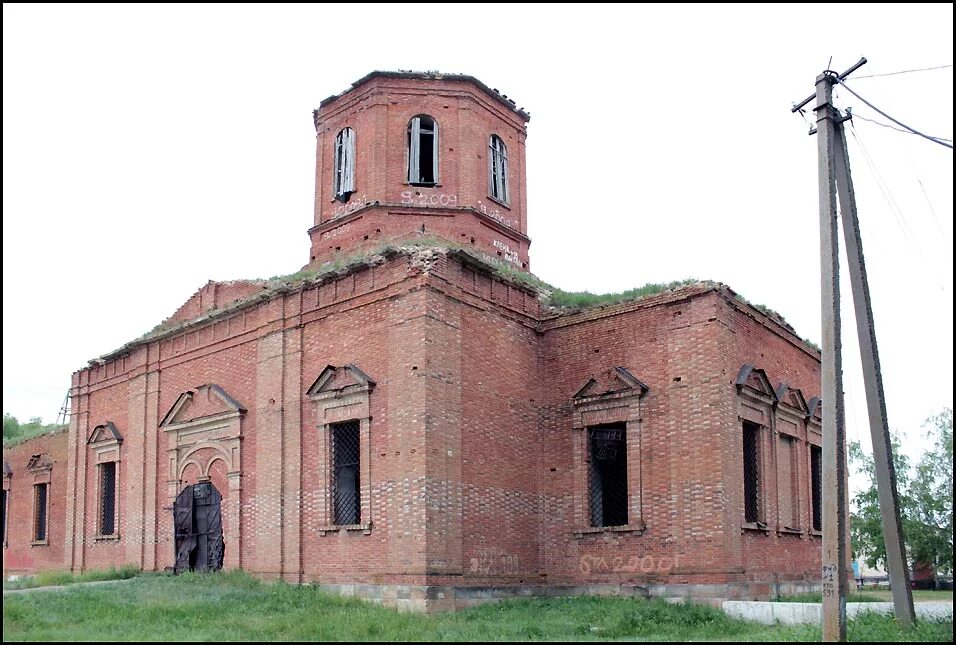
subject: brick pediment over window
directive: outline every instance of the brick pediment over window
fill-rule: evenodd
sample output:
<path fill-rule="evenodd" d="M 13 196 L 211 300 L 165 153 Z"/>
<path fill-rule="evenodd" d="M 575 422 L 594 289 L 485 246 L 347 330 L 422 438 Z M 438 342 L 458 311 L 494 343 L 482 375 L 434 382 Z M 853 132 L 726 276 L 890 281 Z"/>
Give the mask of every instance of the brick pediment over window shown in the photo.
<path fill-rule="evenodd" d="M 579 405 L 589 402 L 613 398 L 624 398 L 632 396 L 640 397 L 650 389 L 623 367 L 612 367 L 590 378 L 577 392 L 572 398 L 575 405 Z"/>
<path fill-rule="evenodd" d="M 338 396 L 355 392 L 370 391 L 377 383 L 354 364 L 349 364 L 339 367 L 331 365 L 326 366 L 308 390 L 307 395 L 313 398 L 326 398 L 322 395 L 334 394 Z"/>
<path fill-rule="evenodd" d="M 739 392 L 744 392 L 759 399 L 765 399 L 769 402 L 776 402 L 777 396 L 765 371 L 748 364 L 746 364 L 741 367 L 736 380 L 736 385 Z"/>
<path fill-rule="evenodd" d="M 182 393 L 167 413 L 160 424 L 161 427 L 173 426 L 202 419 L 233 416 L 245 413 L 246 409 L 219 386 L 215 384 L 206 384 Z"/>
<path fill-rule="evenodd" d="M 573 481 L 575 537 L 579 539 L 591 534 L 612 531 L 642 532 L 644 528 L 641 482 L 640 426 L 642 418 L 641 399 L 649 388 L 624 367 L 611 367 L 591 376 L 572 397 L 571 428 L 576 431 L 573 441 Z"/>
<path fill-rule="evenodd" d="M 91 444 L 109 442 L 122 443 L 123 438 L 115 425 L 110 420 L 103 424 L 96 426 L 90 436 L 87 443 Z"/>
<path fill-rule="evenodd" d="M 95 426 L 89 437 L 87 444 L 91 453 L 93 463 L 98 464 L 120 461 L 120 450 L 123 440 L 122 436 L 115 424 L 111 421 L 106 421 L 99 425 Z"/>
<path fill-rule="evenodd" d="M 52 476 L 52 470 L 55 463 L 54 459 L 45 453 L 40 454 L 35 454 L 31 456 L 27 464 L 26 469 L 32 478 L 33 484 L 50 483 Z"/>
<path fill-rule="evenodd" d="M 814 422 L 818 425 L 822 423 L 822 401 L 820 397 L 811 397 L 807 403 L 807 411 L 806 418 L 808 422 Z"/>
<path fill-rule="evenodd" d="M 52 469 L 54 462 L 50 456 L 46 454 L 36 454 L 31 456 L 27 464 L 27 469 L 33 472 L 48 471 Z"/>
<path fill-rule="evenodd" d="M 319 452 L 322 484 L 319 493 L 319 515 L 322 519 L 320 526 L 315 527 L 316 534 L 321 536 L 342 530 L 360 530 L 366 534 L 371 532 L 372 501 L 371 456 L 371 394 L 377 382 L 352 363 L 338 367 L 327 364 L 306 393 L 313 402 Z"/>
<path fill-rule="evenodd" d="M 801 390 L 797 388 L 792 388 L 786 383 L 781 383 L 776 392 L 776 397 L 781 405 L 788 407 L 796 414 L 802 417 L 806 417 L 809 410 L 807 402 L 803 395 Z"/>

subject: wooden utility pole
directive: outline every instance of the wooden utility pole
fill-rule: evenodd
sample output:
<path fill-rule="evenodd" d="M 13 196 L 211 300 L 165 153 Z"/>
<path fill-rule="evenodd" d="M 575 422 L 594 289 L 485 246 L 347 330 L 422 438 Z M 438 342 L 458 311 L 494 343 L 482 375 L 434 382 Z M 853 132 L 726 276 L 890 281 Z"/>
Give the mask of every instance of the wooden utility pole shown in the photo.
<path fill-rule="evenodd" d="M 846 607 L 848 550 L 846 447 L 842 374 L 837 193 L 844 218 L 844 227 L 866 391 L 888 565 L 897 620 L 908 623 L 915 620 L 899 515 L 895 476 L 871 305 L 843 125 L 846 120 L 832 104 L 832 87 L 867 62 L 863 59 L 841 74 L 828 70 L 816 78 L 816 92 L 792 109 L 796 112 L 814 98 L 818 139 L 821 252 L 823 453 L 823 551 L 822 555 L 823 641 L 846 640 Z"/>

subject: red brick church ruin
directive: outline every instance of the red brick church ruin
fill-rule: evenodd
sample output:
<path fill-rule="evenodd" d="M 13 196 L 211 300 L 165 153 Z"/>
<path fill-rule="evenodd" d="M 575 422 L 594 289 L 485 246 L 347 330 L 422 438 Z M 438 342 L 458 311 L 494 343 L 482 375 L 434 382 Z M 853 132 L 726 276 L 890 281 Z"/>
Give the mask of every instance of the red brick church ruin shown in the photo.
<path fill-rule="evenodd" d="M 72 375 L 70 430 L 3 449 L 3 572 L 94 569 L 131 564 L 147 570 L 242 568 L 262 577 L 320 584 L 336 591 L 418 611 L 448 609 L 495 597 L 574 594 L 673 595 L 718 598 L 762 598 L 815 583 L 820 563 L 820 457 L 819 354 L 780 319 L 748 304 L 721 283 L 688 284 L 628 302 L 576 310 L 552 307 L 529 275 L 525 174 L 526 111 L 471 76 L 374 71 L 316 109 L 316 187 L 310 258 L 304 270 L 284 280 L 208 282 L 156 331 L 100 358 Z"/>

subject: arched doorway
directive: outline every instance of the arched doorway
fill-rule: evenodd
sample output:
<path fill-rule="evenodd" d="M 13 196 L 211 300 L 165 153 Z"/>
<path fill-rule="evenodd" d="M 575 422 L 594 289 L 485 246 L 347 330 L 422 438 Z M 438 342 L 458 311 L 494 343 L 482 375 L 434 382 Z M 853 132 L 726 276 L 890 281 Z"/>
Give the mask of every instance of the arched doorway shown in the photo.
<path fill-rule="evenodd" d="M 221 514 L 221 495 L 212 483 L 207 481 L 188 486 L 181 491 L 173 506 L 176 562 L 173 569 L 176 573 L 187 571 L 214 571 L 222 569 L 224 549 Z"/>

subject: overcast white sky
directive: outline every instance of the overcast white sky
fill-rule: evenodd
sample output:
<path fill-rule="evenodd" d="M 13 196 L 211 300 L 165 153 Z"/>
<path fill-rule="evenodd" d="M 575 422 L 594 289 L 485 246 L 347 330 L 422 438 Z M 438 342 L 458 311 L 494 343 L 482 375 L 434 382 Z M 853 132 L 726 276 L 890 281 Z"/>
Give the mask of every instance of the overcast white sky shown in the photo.
<path fill-rule="evenodd" d="M 262 5 L 63 6 L 3 4 L 3 411 L 53 422 L 77 368 L 154 327 L 209 279 L 257 278 L 295 272 L 307 261 L 314 183 L 313 107 L 372 70 L 433 70 L 470 74 L 509 95 L 532 114 L 528 140 L 529 226 L 532 268 L 539 277 L 566 290 L 612 291 L 688 277 L 723 281 L 750 300 L 780 311 L 804 337 L 820 342 L 817 143 L 789 106 L 812 92 L 814 79 L 829 63 L 840 72 L 864 55 L 871 61 L 847 81 L 857 92 L 894 117 L 928 134 L 953 138 L 953 69 L 867 78 L 863 76 L 953 64 L 953 5 L 638 6 Z M 953 151 L 857 118 L 850 151 L 874 303 L 891 426 L 908 432 L 917 446 L 921 422 L 953 401 Z M 869 442 L 848 280 L 844 283 L 848 436 Z M 866 118 L 886 121 L 842 90 L 838 100 Z"/>

